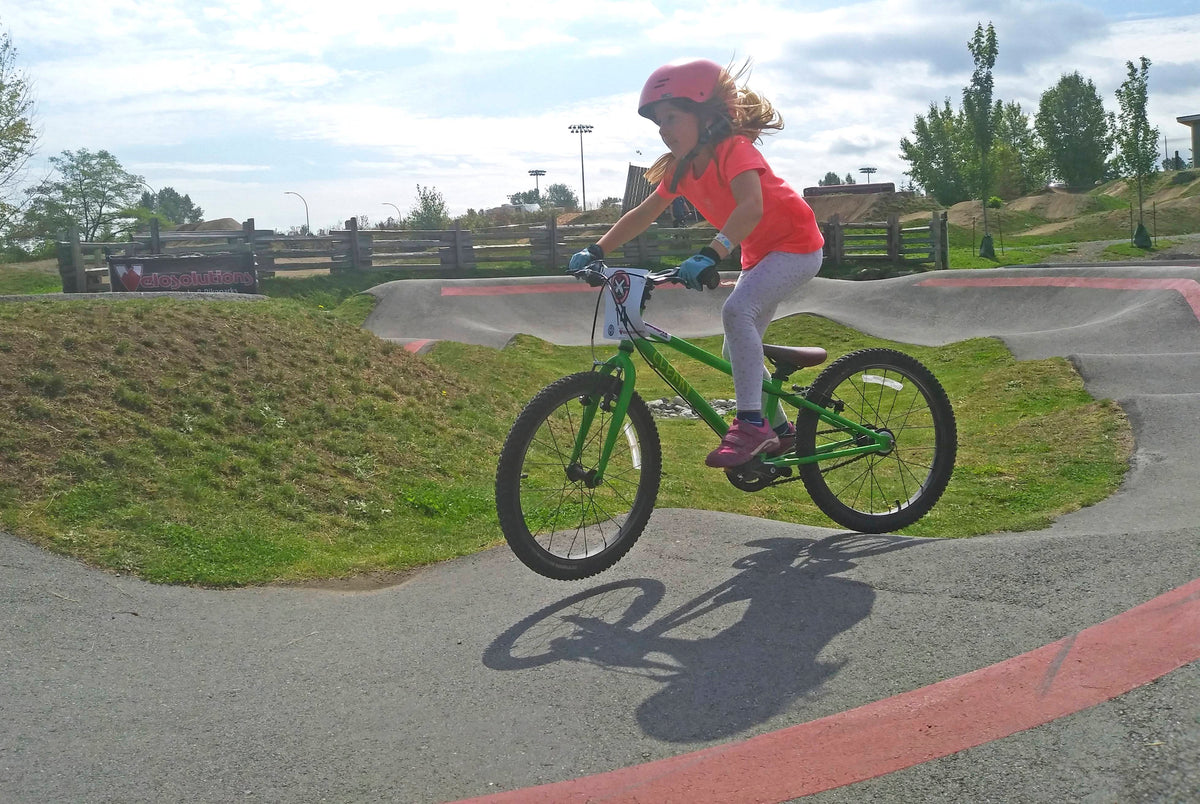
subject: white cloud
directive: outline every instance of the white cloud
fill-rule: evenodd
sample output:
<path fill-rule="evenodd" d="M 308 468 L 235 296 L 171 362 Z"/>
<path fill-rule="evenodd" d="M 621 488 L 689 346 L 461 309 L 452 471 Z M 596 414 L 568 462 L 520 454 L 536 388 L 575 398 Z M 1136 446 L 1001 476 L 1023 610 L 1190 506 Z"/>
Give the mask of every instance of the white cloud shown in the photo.
<path fill-rule="evenodd" d="M 1032 115 L 1041 93 L 1073 69 L 1092 79 L 1111 110 L 1126 60 L 1151 57 L 1151 120 L 1171 139 L 1187 136 L 1174 117 L 1200 112 L 1200 13 L 1174 0 L 1145 7 L 1156 18 L 1131 20 L 1118 0 L 982 3 L 975 0 L 948 0 L 933 8 L 916 0 L 875 0 L 848 4 L 787 0 L 605 0 L 569 3 L 535 0 L 517 4 L 450 2 L 431 8 L 424 0 L 363 0 L 346 10 L 313 0 L 211 0 L 200 7 L 177 0 L 124 0 L 82 5 L 70 0 L 43 0 L 6 9 L 2 18 L 20 52 L 21 65 L 34 79 L 43 133 L 42 158 L 64 149 L 105 148 L 155 186 L 173 185 L 214 215 L 257 219 L 260 226 L 296 225 L 297 202 L 283 190 L 302 191 L 320 225 L 385 208 L 383 202 L 412 207 L 416 184 L 439 187 L 453 212 L 498 205 L 512 192 L 530 187 L 529 168 L 545 169 L 542 185 L 561 181 L 580 191 L 579 138 L 566 130 L 569 123 L 590 122 L 595 130 L 583 138 L 589 203 L 622 194 L 627 163 L 647 164 L 663 150 L 654 127 L 634 113 L 639 88 L 652 68 L 682 55 L 705 55 L 720 62 L 753 57 L 752 85 L 776 103 L 788 126 L 762 146 L 777 171 L 800 188 L 829 172 L 847 173 L 867 164 L 880 168 L 875 180 L 904 181 L 898 141 L 910 133 L 914 117 L 948 96 L 957 107 L 973 66 L 966 45 L 977 23 L 995 22 L 999 38 L 995 96 L 1017 101 Z"/>

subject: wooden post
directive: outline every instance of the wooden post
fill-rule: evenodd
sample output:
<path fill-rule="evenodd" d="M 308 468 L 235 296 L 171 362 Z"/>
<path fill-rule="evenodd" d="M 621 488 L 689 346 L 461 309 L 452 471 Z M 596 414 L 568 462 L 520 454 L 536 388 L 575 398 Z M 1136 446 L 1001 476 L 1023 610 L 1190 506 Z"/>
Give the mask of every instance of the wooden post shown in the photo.
<path fill-rule="evenodd" d="M 243 222 L 243 235 L 245 243 L 246 259 L 245 264 L 252 270 L 256 268 L 255 251 L 256 253 L 255 232 L 256 226 L 254 218 L 250 218 Z"/>
<path fill-rule="evenodd" d="M 456 271 L 463 272 L 466 267 L 462 247 L 462 238 L 461 223 L 456 220 L 454 225 L 453 236 L 454 267 Z"/>
<path fill-rule="evenodd" d="M 553 269 L 559 266 L 557 220 L 556 216 L 551 216 L 547 223 L 547 230 L 549 241 L 549 263 L 547 267 Z"/>
<path fill-rule="evenodd" d="M 159 221 L 157 217 L 150 218 L 150 253 L 154 255 L 161 254 L 161 248 L 160 225 Z"/>
<path fill-rule="evenodd" d="M 936 211 L 932 213 L 930 227 L 931 255 L 935 270 L 948 269 L 948 244 L 947 213 L 943 211 Z"/>
<path fill-rule="evenodd" d="M 895 264 L 901 263 L 901 245 L 902 234 L 900 230 L 899 215 L 896 213 L 890 213 L 887 218 L 887 228 L 886 233 L 887 250 L 889 261 Z"/>
<path fill-rule="evenodd" d="M 830 256 L 832 261 L 835 266 L 839 265 L 843 262 L 845 257 L 843 232 L 839 214 L 834 213 L 829 220 L 828 224 L 829 226 Z"/>
<path fill-rule="evenodd" d="M 347 236 L 349 237 L 349 253 L 352 269 L 357 270 L 361 268 L 362 261 L 358 236 L 358 227 L 356 218 L 351 218 L 346 221 Z"/>
<path fill-rule="evenodd" d="M 70 251 L 72 266 L 74 270 L 75 290 L 71 291 L 64 285 L 64 292 L 75 292 L 82 293 L 87 291 L 86 269 L 83 260 L 78 228 L 76 224 L 72 223 L 69 228 L 68 236 L 70 243 Z"/>

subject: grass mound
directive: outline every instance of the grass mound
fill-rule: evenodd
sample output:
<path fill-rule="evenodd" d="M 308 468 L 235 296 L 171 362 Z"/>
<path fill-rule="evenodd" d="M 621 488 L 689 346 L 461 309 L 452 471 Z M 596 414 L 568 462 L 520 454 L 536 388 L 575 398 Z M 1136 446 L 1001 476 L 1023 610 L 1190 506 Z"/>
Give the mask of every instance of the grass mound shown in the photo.
<path fill-rule="evenodd" d="M 504 351 L 447 342 L 419 358 L 360 329 L 370 300 L 354 295 L 332 310 L 324 303 L 344 294 L 321 286 L 311 296 L 296 285 L 295 298 L 250 302 L 219 302 L 163 298 L 9 302 L 0 309 L 0 527 L 53 550 L 155 582 L 224 586 L 339 577 L 405 570 L 500 544 L 492 496 L 495 456 L 516 413 L 537 390 L 559 376 L 590 367 L 594 354 L 588 347 L 558 347 L 524 336 Z M 958 416 L 960 451 L 954 480 L 932 513 L 905 532 L 915 535 L 953 537 L 1041 527 L 1064 512 L 1101 500 L 1119 486 L 1131 447 L 1128 423 L 1116 405 L 1091 399 L 1067 360 L 1016 361 L 998 340 L 978 339 L 936 348 L 909 347 L 871 338 L 817 316 L 797 316 L 775 322 L 767 335 L 772 342 L 823 345 L 833 358 L 868 346 L 894 346 L 926 362 L 946 387 Z M 755 494 L 740 493 L 702 463 L 716 438 L 700 421 L 661 421 L 665 470 L 659 506 L 706 508 L 831 527 L 797 483 Z M 702 394 L 729 396 L 729 378 L 686 361 L 679 366 Z M 645 370 L 638 391 L 647 399 L 674 394 Z M 719 338 L 703 338 L 700 345 L 719 351 Z"/>
<path fill-rule="evenodd" d="M 0 436 L 0 518 L 5 528 L 98 565 L 139 574 L 149 580 L 219 585 L 261 582 L 285 576 L 341 575 L 366 568 L 420 564 L 469 551 L 496 540 L 494 532 L 447 540 L 439 536 L 491 508 L 484 487 L 475 495 L 455 484 L 462 471 L 451 446 L 473 438 L 454 408 L 462 403 L 463 385 L 459 378 L 328 314 L 285 303 L 213 303 L 159 299 L 110 302 L 37 302 L 0 305 L 0 415 L 7 424 Z"/>

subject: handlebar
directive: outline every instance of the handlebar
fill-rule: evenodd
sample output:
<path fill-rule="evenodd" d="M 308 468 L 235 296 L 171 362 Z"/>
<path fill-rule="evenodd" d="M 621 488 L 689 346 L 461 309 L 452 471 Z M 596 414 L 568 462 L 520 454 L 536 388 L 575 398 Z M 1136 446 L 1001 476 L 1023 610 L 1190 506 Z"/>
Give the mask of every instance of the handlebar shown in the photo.
<path fill-rule="evenodd" d="M 570 273 L 577 278 L 585 280 L 593 287 L 599 287 L 605 283 L 606 278 L 603 272 L 606 265 L 602 260 L 596 260 L 586 267 Z M 679 274 L 679 267 L 653 272 L 648 272 L 644 278 L 647 283 L 655 286 L 668 283 L 682 284 Z M 720 275 L 715 265 L 701 273 L 700 278 L 702 286 L 715 291 L 720 285 Z"/>

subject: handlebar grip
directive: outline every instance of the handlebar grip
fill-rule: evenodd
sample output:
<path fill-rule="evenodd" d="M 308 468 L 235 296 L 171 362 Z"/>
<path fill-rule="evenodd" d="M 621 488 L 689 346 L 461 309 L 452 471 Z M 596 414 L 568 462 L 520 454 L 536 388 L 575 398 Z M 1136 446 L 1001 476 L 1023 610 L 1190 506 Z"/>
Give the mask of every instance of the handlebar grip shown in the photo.
<path fill-rule="evenodd" d="M 710 266 L 701 273 L 699 278 L 702 285 L 711 290 L 717 289 L 720 285 L 720 276 L 716 266 Z"/>

